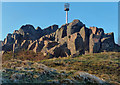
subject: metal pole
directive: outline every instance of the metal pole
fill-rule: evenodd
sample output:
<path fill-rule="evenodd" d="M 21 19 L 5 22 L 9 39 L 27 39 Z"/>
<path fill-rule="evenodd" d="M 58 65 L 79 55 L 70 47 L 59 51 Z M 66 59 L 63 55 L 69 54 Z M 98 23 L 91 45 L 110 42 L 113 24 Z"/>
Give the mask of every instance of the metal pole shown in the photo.
<path fill-rule="evenodd" d="M 68 24 L 68 11 L 66 11 L 66 24 Z"/>

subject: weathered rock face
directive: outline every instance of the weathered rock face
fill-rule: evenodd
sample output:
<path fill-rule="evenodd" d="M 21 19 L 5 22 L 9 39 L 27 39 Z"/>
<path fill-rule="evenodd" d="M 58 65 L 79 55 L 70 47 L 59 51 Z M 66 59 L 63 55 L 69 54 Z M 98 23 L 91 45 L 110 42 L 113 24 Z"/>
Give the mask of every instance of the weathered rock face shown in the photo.
<path fill-rule="evenodd" d="M 27 49 L 30 43 L 30 40 L 24 40 L 21 44 L 21 48 Z"/>
<path fill-rule="evenodd" d="M 69 48 L 72 55 L 73 55 L 77 53 L 82 54 L 84 53 L 84 50 L 83 39 L 79 33 L 75 33 L 70 36 L 69 37 L 67 45 L 68 43 L 68 50 Z"/>
<path fill-rule="evenodd" d="M 106 34 L 105 34 L 101 40 L 101 50 L 104 51 L 111 51 L 115 48 L 114 37 L 114 33 L 108 33 Z"/>
<path fill-rule="evenodd" d="M 53 25 L 48 27 L 43 30 L 44 35 L 46 35 L 50 34 L 54 32 L 58 29 L 58 25 Z"/>
<path fill-rule="evenodd" d="M 53 51 L 54 52 L 53 56 L 58 57 L 67 57 L 71 55 L 69 54 L 71 54 L 69 49 L 64 45 L 59 45 L 61 46 L 57 46 Z"/>
<path fill-rule="evenodd" d="M 52 42 L 48 42 L 45 46 L 46 48 L 50 49 L 55 46 L 59 44 L 58 43 L 53 41 Z"/>
<path fill-rule="evenodd" d="M 2 50 L 5 51 L 12 51 L 17 52 L 22 49 L 27 50 L 32 50 L 37 53 L 37 52 L 41 52 L 45 55 L 50 55 L 50 58 L 55 57 L 63 57 L 72 56 L 76 56 L 87 53 L 96 53 L 106 51 L 115 51 L 120 52 L 120 46 L 114 43 L 114 34 L 112 33 L 104 33 L 104 31 L 102 28 L 92 27 L 88 28 L 79 20 L 73 20 L 71 23 L 65 24 L 58 28 L 58 25 L 53 25 L 48 27 L 44 29 L 42 29 L 39 27 L 36 28 L 36 29 L 31 25 L 26 25 L 22 26 L 19 30 L 16 30 L 12 33 L 14 34 L 8 34 L 7 36 L 2 43 Z"/>
<path fill-rule="evenodd" d="M 33 50 L 35 53 L 40 52 L 42 49 L 44 45 L 43 41 L 39 42 L 40 41 L 36 41 L 36 44 Z"/>
<path fill-rule="evenodd" d="M 2 51 L 6 51 L 4 52 L 9 51 L 13 50 L 13 44 L 8 44 L 10 45 L 6 44 L 2 46 Z"/>
<path fill-rule="evenodd" d="M 24 25 L 26 26 L 22 26 L 19 30 L 19 33 L 24 36 L 22 37 L 27 40 L 35 40 L 41 36 L 38 36 L 36 35 L 37 33 L 35 29 L 32 25 Z"/>
<path fill-rule="evenodd" d="M 83 40 L 83 42 L 84 50 L 88 52 L 89 50 L 89 29 L 84 26 L 83 26 L 80 31 L 81 32 L 79 32 Z"/>
<path fill-rule="evenodd" d="M 93 34 L 97 34 L 98 28 L 96 27 L 90 27 L 90 29 L 91 29 Z"/>
<path fill-rule="evenodd" d="M 28 47 L 28 50 L 33 50 L 35 48 L 37 41 L 33 41 L 35 42 L 31 42 Z"/>
<path fill-rule="evenodd" d="M 97 35 L 101 35 L 103 38 L 104 32 L 105 31 L 101 28 L 99 28 L 97 32 Z"/>
<path fill-rule="evenodd" d="M 4 44 L 9 44 L 14 43 L 14 38 L 12 38 L 12 34 L 8 34 L 5 40 L 4 39 Z"/>
<path fill-rule="evenodd" d="M 79 21 L 81 20 L 73 20 L 73 22 L 69 23 L 69 25 L 67 27 L 67 36 L 68 36 L 76 32 L 79 32 L 82 26 L 83 28 L 84 24 L 81 22 Z"/>
<path fill-rule="evenodd" d="M 67 44 L 66 43 L 62 45 L 58 44 L 60 45 L 55 45 L 57 46 L 52 48 L 48 51 L 49 53 L 50 55 L 51 53 L 52 57 L 67 57 L 71 55 L 71 53 L 69 49 L 67 48 Z"/>
<path fill-rule="evenodd" d="M 62 27 L 61 25 L 61 29 L 60 27 L 56 32 L 55 41 L 60 41 L 62 37 L 63 39 L 66 35 L 67 37 L 67 25 L 63 25 Z"/>
<path fill-rule="evenodd" d="M 100 38 L 101 36 L 93 34 L 91 34 L 89 40 L 90 38 L 89 43 L 89 52 L 92 53 L 98 53 L 100 50 Z"/>

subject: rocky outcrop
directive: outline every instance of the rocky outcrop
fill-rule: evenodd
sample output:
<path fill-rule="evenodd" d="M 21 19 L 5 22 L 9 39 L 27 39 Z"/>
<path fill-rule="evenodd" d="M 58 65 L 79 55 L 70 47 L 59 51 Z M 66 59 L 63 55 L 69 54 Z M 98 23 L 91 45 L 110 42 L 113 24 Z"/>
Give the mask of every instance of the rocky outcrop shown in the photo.
<path fill-rule="evenodd" d="M 92 53 L 98 53 L 100 50 L 100 38 L 101 36 L 93 34 L 91 34 L 89 40 L 89 52 Z"/>
<path fill-rule="evenodd" d="M 51 57 L 49 58 L 55 57 L 59 57 L 76 56 L 87 53 L 96 53 L 106 51 L 115 51 L 120 52 L 120 46 L 114 43 L 114 33 L 104 33 L 104 31 L 102 28 L 94 27 L 87 28 L 80 20 L 75 19 L 70 23 L 62 25 L 59 29 L 58 26 L 59 25 L 53 25 L 48 27 L 44 29 L 42 29 L 39 27 L 38 27 L 35 29 L 32 25 L 26 24 L 28 25 L 24 25 L 18 30 L 16 30 L 12 33 L 14 34 L 8 34 L 7 36 L 2 43 L 2 50 L 5 51 L 12 51 L 16 52 L 22 49 L 27 50 L 33 50 L 36 54 L 37 52 L 41 52 L 45 55 L 49 55 Z"/>
<path fill-rule="evenodd" d="M 55 57 L 67 57 L 71 55 L 70 50 L 68 49 L 66 44 L 62 44 L 64 45 L 59 45 L 57 46 L 53 49 L 51 50 L 53 51 L 52 55 Z"/>
<path fill-rule="evenodd" d="M 89 29 L 84 26 L 83 26 L 80 31 L 81 32 L 79 32 L 83 40 L 84 51 L 85 50 L 87 52 L 89 52 Z"/>
<path fill-rule="evenodd" d="M 67 36 L 68 36 L 76 32 L 79 32 L 82 26 L 83 28 L 84 24 L 81 22 L 79 21 L 81 20 L 73 20 L 73 22 L 69 23 L 69 25 L 67 27 Z"/>
<path fill-rule="evenodd" d="M 70 49 L 71 55 L 75 55 L 77 53 L 79 55 L 84 53 L 84 50 L 83 39 L 79 33 L 75 33 L 69 36 L 67 46 L 68 44 L 68 49 Z"/>
<path fill-rule="evenodd" d="M 114 33 L 108 33 L 106 34 L 105 34 L 101 40 L 101 50 L 104 51 L 104 50 L 107 51 L 112 51 L 115 47 L 114 37 Z"/>
<path fill-rule="evenodd" d="M 14 43 L 14 37 L 13 39 L 12 34 L 9 33 L 5 39 L 4 40 L 4 44 L 9 44 Z"/>
<path fill-rule="evenodd" d="M 33 50 L 35 53 L 40 52 L 42 49 L 44 45 L 43 41 L 39 42 L 40 41 L 37 41 L 35 46 Z"/>
<path fill-rule="evenodd" d="M 54 25 L 50 26 L 46 28 L 43 30 L 43 34 L 46 35 L 50 34 L 54 32 L 58 29 L 58 25 Z"/>
<path fill-rule="evenodd" d="M 30 43 L 30 40 L 24 40 L 21 44 L 21 48 L 27 49 Z M 31 42 L 32 42 L 32 41 L 31 40 Z"/>
<path fill-rule="evenodd" d="M 40 38 L 41 37 L 40 34 L 37 33 L 41 33 L 42 29 L 41 31 L 39 27 L 36 29 L 31 25 L 24 25 L 18 30 L 21 35 L 23 35 L 23 38 L 26 40 L 35 40 Z"/>
<path fill-rule="evenodd" d="M 67 25 L 63 25 L 62 27 L 61 25 L 61 29 L 60 27 L 56 32 L 55 41 L 60 41 L 62 37 L 63 39 L 66 35 L 67 37 Z"/>

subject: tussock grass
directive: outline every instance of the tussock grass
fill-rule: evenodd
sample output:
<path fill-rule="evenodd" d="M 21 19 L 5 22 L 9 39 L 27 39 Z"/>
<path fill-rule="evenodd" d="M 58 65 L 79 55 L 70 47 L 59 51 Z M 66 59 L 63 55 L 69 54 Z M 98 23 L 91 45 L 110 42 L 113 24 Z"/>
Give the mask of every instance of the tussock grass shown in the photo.
<path fill-rule="evenodd" d="M 44 64 L 50 67 L 53 67 L 60 70 L 66 70 L 66 72 L 71 73 L 71 71 L 77 72 L 78 71 L 84 71 L 89 73 L 92 74 L 96 75 L 96 76 L 104 79 L 108 82 L 113 81 L 118 82 L 120 83 L 119 79 L 120 63 L 120 52 L 104 52 L 100 53 L 88 54 L 80 56 L 74 58 L 68 57 L 60 58 L 48 59 L 39 61 L 39 62 Z"/>
<path fill-rule="evenodd" d="M 16 57 L 15 58 L 24 61 L 22 60 L 27 60 L 31 62 L 35 63 L 35 62 L 44 64 L 49 67 L 52 68 L 57 69 L 61 74 L 61 70 L 67 72 L 65 73 L 70 74 L 66 77 L 70 79 L 70 76 L 74 76 L 74 73 L 78 71 L 82 71 L 87 72 L 103 79 L 108 82 L 116 82 L 120 83 L 119 77 L 120 65 L 120 52 L 106 52 L 90 54 L 82 55 L 78 56 L 74 58 L 70 57 L 62 57 L 49 59 L 48 60 L 49 56 L 44 56 L 42 55 L 44 54 L 40 53 L 35 54 L 34 52 L 30 51 L 23 51 L 25 52 L 21 52 L 17 54 L 15 54 Z M 3 55 L 3 62 L 8 62 L 8 61 L 13 59 L 12 54 L 12 52 L 8 52 Z M 16 65 L 16 67 L 18 66 L 19 68 L 20 62 L 15 62 L 12 64 L 3 64 L 3 68 L 12 68 L 12 65 Z"/>

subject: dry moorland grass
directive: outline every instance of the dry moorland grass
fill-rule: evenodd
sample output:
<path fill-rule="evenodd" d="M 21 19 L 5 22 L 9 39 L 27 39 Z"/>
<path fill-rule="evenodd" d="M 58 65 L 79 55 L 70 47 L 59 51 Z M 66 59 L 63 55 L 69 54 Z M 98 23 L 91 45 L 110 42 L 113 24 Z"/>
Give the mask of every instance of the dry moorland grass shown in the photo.
<path fill-rule="evenodd" d="M 118 82 L 120 83 L 119 73 L 120 71 L 120 52 L 102 52 L 104 53 L 99 53 L 91 54 L 83 55 L 73 58 L 69 57 L 63 58 L 58 58 L 43 60 L 39 62 L 42 63 L 50 67 L 53 67 L 60 70 L 64 70 L 69 73 L 76 72 L 79 70 L 80 71 L 84 71 L 89 73 L 92 74 L 96 75 L 98 77 L 102 78 L 108 82 L 115 81 L 113 82 Z"/>
<path fill-rule="evenodd" d="M 45 64 L 46 66 L 54 68 L 61 71 L 62 70 L 66 72 L 67 73 L 72 76 L 75 72 L 80 71 L 82 71 L 87 72 L 103 79 L 108 82 L 116 82 L 120 83 L 119 73 L 120 71 L 120 52 L 106 52 L 91 54 L 81 55 L 77 57 L 74 58 L 70 57 L 62 57 L 49 59 L 48 60 L 49 56 L 45 56 L 45 58 L 42 53 L 39 53 L 35 54 L 34 52 L 30 51 L 25 51 L 21 52 L 17 54 L 16 53 L 14 58 L 22 60 L 28 60 L 34 62 Z M 9 53 L 5 53 L 2 58 L 3 58 L 3 62 L 7 62 L 13 58 L 12 56 L 12 52 L 7 52 Z M 4 68 L 9 68 L 12 66 L 7 65 L 3 65 Z M 19 63 L 16 62 L 15 66 L 19 66 Z"/>

